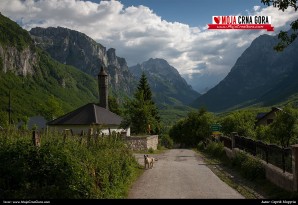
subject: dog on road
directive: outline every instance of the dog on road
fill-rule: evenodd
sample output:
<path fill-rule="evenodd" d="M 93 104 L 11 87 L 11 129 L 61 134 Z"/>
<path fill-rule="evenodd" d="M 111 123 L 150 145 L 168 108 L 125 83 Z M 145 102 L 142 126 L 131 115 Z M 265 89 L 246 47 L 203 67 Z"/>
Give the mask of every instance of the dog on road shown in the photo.
<path fill-rule="evenodd" d="M 144 155 L 144 160 L 145 170 L 147 166 L 148 170 L 149 168 L 153 168 L 154 161 L 158 161 L 158 159 L 151 157 L 147 156 L 149 155 Z"/>

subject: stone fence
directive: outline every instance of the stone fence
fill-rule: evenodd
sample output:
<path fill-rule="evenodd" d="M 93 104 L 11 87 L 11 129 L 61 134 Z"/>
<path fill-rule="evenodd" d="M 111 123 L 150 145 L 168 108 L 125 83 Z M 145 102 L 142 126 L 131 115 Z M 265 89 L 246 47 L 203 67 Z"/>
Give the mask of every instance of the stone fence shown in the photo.
<path fill-rule="evenodd" d="M 147 136 L 133 136 L 123 138 L 125 139 L 127 143 L 130 148 L 131 149 L 135 151 L 146 150 L 150 149 L 151 147 L 154 151 L 155 150 L 157 149 L 158 141 L 158 135 L 149 135 Z"/>
<path fill-rule="evenodd" d="M 266 175 L 266 179 L 273 183 L 274 184 L 284 189 L 289 191 L 293 191 L 297 192 L 298 190 L 298 144 L 296 145 L 292 145 L 292 173 L 286 172 L 280 168 L 273 165 L 259 158 L 257 159 L 261 161 L 263 167 L 264 167 Z M 254 158 L 256 157 L 252 155 L 242 150 L 241 150 L 235 146 L 235 136 L 237 136 L 237 133 L 232 133 L 231 140 L 231 147 L 227 146 L 225 146 L 225 150 L 226 154 L 229 158 L 234 158 L 236 154 L 240 152 L 244 152 Z"/>
<path fill-rule="evenodd" d="M 157 148 L 159 140 L 158 135 L 154 135 L 134 136 L 130 136 L 122 135 L 122 139 L 125 140 L 126 143 L 131 150 L 136 151 L 146 151 L 150 149 L 157 150 Z M 40 146 L 41 137 L 39 132 L 37 131 L 33 131 L 32 134 L 32 141 L 34 145 L 34 146 Z M 87 137 L 87 142 L 88 144 L 90 140 L 94 138 L 95 139 L 99 136 L 103 137 L 106 135 L 97 135 L 99 134 L 93 135 L 91 130 L 91 128 L 88 132 Z M 73 134 L 70 129 L 64 132 L 63 142 L 64 140 L 64 143 L 66 139 L 69 135 L 73 136 Z M 83 131 L 81 136 L 83 136 L 84 135 Z M 121 136 L 120 134 L 116 136 Z"/>

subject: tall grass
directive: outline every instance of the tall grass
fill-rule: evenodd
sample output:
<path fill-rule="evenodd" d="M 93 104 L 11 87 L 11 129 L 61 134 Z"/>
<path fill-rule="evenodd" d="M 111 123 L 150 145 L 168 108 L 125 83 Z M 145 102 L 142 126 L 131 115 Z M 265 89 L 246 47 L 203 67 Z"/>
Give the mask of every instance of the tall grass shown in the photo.
<path fill-rule="evenodd" d="M 36 198 L 40 199 L 44 198 L 51 199 L 70 198 L 74 199 L 79 198 L 83 199 L 88 198 L 98 199 L 105 198 L 125 198 L 130 184 L 136 173 L 138 172 L 139 166 L 136 160 L 122 139 L 114 135 L 107 137 L 92 137 L 68 136 L 65 141 L 62 134 L 57 133 L 41 134 L 41 146 L 37 147 L 33 146 L 31 133 L 21 133 L 13 129 L 10 129 L 0 133 L 0 198 L 16 198 L 29 199 Z"/>
<path fill-rule="evenodd" d="M 226 165 L 234 168 L 239 171 L 241 175 L 245 178 L 249 180 L 264 179 L 265 177 L 265 171 L 259 159 L 252 157 L 248 155 L 243 152 L 237 153 L 234 158 L 230 159 L 229 160 L 225 152 L 223 143 L 219 142 L 209 142 L 205 147 L 202 142 L 198 144 L 197 149 L 221 161 Z"/>

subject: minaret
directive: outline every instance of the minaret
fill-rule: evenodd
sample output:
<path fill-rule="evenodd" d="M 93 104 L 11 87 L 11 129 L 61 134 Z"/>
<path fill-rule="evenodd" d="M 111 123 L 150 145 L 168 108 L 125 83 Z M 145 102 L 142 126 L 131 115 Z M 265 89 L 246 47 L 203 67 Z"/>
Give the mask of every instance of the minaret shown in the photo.
<path fill-rule="evenodd" d="M 101 69 L 99 74 L 98 75 L 99 96 L 99 106 L 105 108 L 105 109 L 109 109 L 108 106 L 108 76 L 103 66 L 101 66 Z"/>

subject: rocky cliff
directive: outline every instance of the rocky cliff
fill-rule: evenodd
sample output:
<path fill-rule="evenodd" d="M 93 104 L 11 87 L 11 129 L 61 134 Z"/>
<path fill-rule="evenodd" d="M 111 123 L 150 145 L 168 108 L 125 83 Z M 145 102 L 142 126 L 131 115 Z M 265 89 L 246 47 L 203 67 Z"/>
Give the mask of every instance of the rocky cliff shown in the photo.
<path fill-rule="evenodd" d="M 8 18 L 4 16 L 0 12 L 0 71 L 3 71 L 4 73 L 11 72 L 17 74 L 15 75 L 20 75 L 25 76 L 34 74 L 36 66 L 38 61 L 37 56 L 37 52 L 33 44 L 33 42 L 29 34 L 26 30 L 21 29 L 17 24 L 13 22 Z"/>
<path fill-rule="evenodd" d="M 43 28 L 37 27 L 30 30 L 30 33 L 36 44 L 48 52 L 51 56 L 51 57 L 64 64 L 71 65 L 86 73 L 96 77 L 98 75 L 101 65 L 105 65 L 107 68 L 107 72 L 109 75 L 110 84 L 112 88 L 112 91 L 118 94 L 125 94 L 130 95 L 134 90 L 134 79 L 128 70 L 126 59 L 116 56 L 116 50 L 113 48 L 106 50 L 106 48 L 83 33 L 65 28 L 60 27 L 54 28 L 55 27 Z"/>
<path fill-rule="evenodd" d="M 12 21 L 8 18 L 0 14 L 0 125 L 8 125 L 8 116 L 7 114 L 9 98 L 11 94 L 11 120 L 14 124 L 21 119 L 25 122 L 27 118 L 36 115 L 41 115 L 45 117 L 49 120 L 61 115 L 87 103 L 93 102 L 98 103 L 98 86 L 95 78 L 71 66 L 62 64 L 51 58 L 48 53 L 37 47 L 27 31 L 23 29 L 16 23 Z"/>
<path fill-rule="evenodd" d="M 30 49 L 30 47 L 27 47 L 21 50 L 19 50 L 15 47 L 10 46 L 6 46 L 0 45 L 0 70 L 2 70 L 5 74 L 9 71 L 18 75 L 24 76 L 29 75 L 33 75 L 35 71 L 34 72 L 34 68 L 37 64 L 37 54 L 35 50 Z"/>

